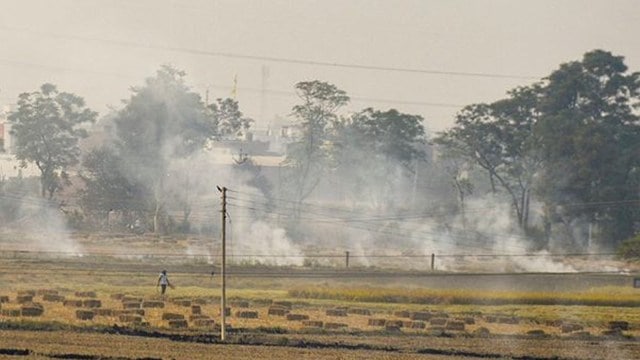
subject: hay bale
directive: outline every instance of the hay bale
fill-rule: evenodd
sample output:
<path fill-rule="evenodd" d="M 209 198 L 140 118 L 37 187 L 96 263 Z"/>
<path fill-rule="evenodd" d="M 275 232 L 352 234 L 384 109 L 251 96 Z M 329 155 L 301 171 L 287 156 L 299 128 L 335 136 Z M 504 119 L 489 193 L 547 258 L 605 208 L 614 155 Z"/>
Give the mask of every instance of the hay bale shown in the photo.
<path fill-rule="evenodd" d="M 9 296 L 0 296 L 0 303 L 7 303 L 11 300 L 9 300 Z"/>
<path fill-rule="evenodd" d="M 464 317 L 462 320 L 465 324 L 470 325 L 476 324 L 475 323 L 475 318 L 471 317 Z"/>
<path fill-rule="evenodd" d="M 200 305 L 192 305 L 191 308 L 191 313 L 195 315 L 201 314 L 202 312 L 202 310 Z"/>
<path fill-rule="evenodd" d="M 137 309 L 141 308 L 142 302 L 137 302 L 132 301 L 128 302 L 124 302 L 122 303 L 123 309 Z"/>
<path fill-rule="evenodd" d="M 65 299 L 65 297 L 60 295 L 54 294 L 44 294 L 42 297 L 43 301 L 50 302 L 63 302 Z"/>
<path fill-rule="evenodd" d="M 4 316 L 11 317 L 17 317 L 21 315 L 21 310 L 19 309 L 2 309 L 1 311 L 0 309 L 0 314 Z"/>
<path fill-rule="evenodd" d="M 497 321 L 497 317 L 495 316 L 488 315 L 490 316 L 485 316 L 485 321 L 488 323 L 495 323 Z"/>
<path fill-rule="evenodd" d="M 387 320 L 385 319 L 374 318 L 370 318 L 369 320 L 368 318 L 368 326 L 385 326 Z"/>
<path fill-rule="evenodd" d="M 447 318 L 451 317 L 447 313 L 440 311 L 436 312 L 434 312 L 432 313 L 433 317 L 442 318 Z"/>
<path fill-rule="evenodd" d="M 399 320 L 386 320 L 385 323 L 385 327 L 396 327 L 401 328 L 404 326 L 403 321 Z"/>
<path fill-rule="evenodd" d="M 412 321 L 410 327 L 410 328 L 415 329 L 425 329 L 426 327 L 426 323 L 422 321 Z"/>
<path fill-rule="evenodd" d="M 17 303 L 22 304 L 27 304 L 32 302 L 34 296 L 29 294 L 25 294 L 23 295 L 18 295 L 16 298 Z"/>
<path fill-rule="evenodd" d="M 94 318 L 95 314 L 93 311 L 89 310 L 76 310 L 76 318 L 82 320 L 91 320 Z"/>
<path fill-rule="evenodd" d="M 21 290 L 17 292 L 17 296 L 28 296 L 35 297 L 36 295 L 36 291 L 34 290 Z"/>
<path fill-rule="evenodd" d="M 562 320 L 547 320 L 543 323 L 547 326 L 552 327 L 561 327 L 563 323 Z"/>
<path fill-rule="evenodd" d="M 235 301 L 231 303 L 232 308 L 233 307 L 242 308 L 249 308 L 250 306 L 250 305 L 248 301 L 241 300 L 239 301 Z"/>
<path fill-rule="evenodd" d="M 83 300 L 83 307 L 88 308 L 100 308 L 102 305 L 101 300 L 95 299 L 87 299 Z"/>
<path fill-rule="evenodd" d="M 84 298 L 96 298 L 97 296 L 95 291 L 76 291 L 74 295 L 77 297 Z"/>
<path fill-rule="evenodd" d="M 286 308 L 290 310 L 292 309 L 292 303 L 288 301 L 276 301 L 272 302 L 272 304 L 273 306 L 277 306 Z"/>
<path fill-rule="evenodd" d="M 36 291 L 36 295 L 42 296 L 47 295 L 57 295 L 59 294 L 57 290 L 51 289 L 40 289 Z"/>
<path fill-rule="evenodd" d="M 444 336 L 446 333 L 444 327 L 438 326 L 434 326 L 436 327 L 430 327 L 426 329 L 426 332 L 431 336 Z"/>
<path fill-rule="evenodd" d="M 212 327 L 215 325 L 215 321 L 212 319 L 208 319 L 202 318 L 204 319 L 196 319 L 193 323 L 195 326 L 200 327 Z"/>
<path fill-rule="evenodd" d="M 67 300 L 63 300 L 63 306 L 68 307 L 82 307 L 82 300 L 74 299 L 65 299 Z"/>
<path fill-rule="evenodd" d="M 20 310 L 21 315 L 24 316 L 34 316 L 32 317 L 40 316 L 44 313 L 44 309 L 42 305 L 36 303 L 32 303 L 32 304 L 22 306 Z"/>
<path fill-rule="evenodd" d="M 600 333 L 604 336 L 611 337 L 622 337 L 623 335 L 623 333 L 621 329 L 614 329 L 612 330 L 605 330 Z"/>
<path fill-rule="evenodd" d="M 352 309 L 348 309 L 347 312 L 349 314 L 358 315 L 371 316 L 372 314 L 370 310 L 369 309 L 361 308 L 350 308 Z"/>
<path fill-rule="evenodd" d="M 401 311 L 396 311 L 392 314 L 396 317 L 406 318 L 410 318 L 411 313 L 408 311 L 405 310 Z"/>
<path fill-rule="evenodd" d="M 111 294 L 110 297 L 111 299 L 116 300 L 122 300 L 125 296 L 126 295 L 121 293 L 117 293 L 115 294 Z"/>
<path fill-rule="evenodd" d="M 543 331 L 545 330 L 538 329 L 535 329 L 527 331 L 527 335 L 535 337 L 545 337 L 546 335 L 547 334 Z"/>
<path fill-rule="evenodd" d="M 289 310 L 283 307 L 277 306 L 270 306 L 268 310 L 268 315 L 279 316 L 286 316 L 289 312 Z"/>
<path fill-rule="evenodd" d="M 465 323 L 460 321 L 448 321 L 446 324 L 445 328 L 446 330 L 459 331 L 464 331 L 465 329 Z"/>
<path fill-rule="evenodd" d="M 385 327 L 385 331 L 390 332 L 401 332 L 401 328 L 397 326 L 390 325 L 386 325 Z"/>
<path fill-rule="evenodd" d="M 212 299 L 206 298 L 197 298 L 193 300 L 193 303 L 200 305 L 205 305 L 209 304 L 213 302 Z"/>
<path fill-rule="evenodd" d="M 610 330 L 629 330 L 629 323 L 626 321 L 610 321 L 608 324 L 609 331 Z"/>
<path fill-rule="evenodd" d="M 170 328 L 187 328 L 188 326 L 188 322 L 184 319 L 173 319 L 175 320 L 170 320 L 169 319 L 168 324 Z"/>
<path fill-rule="evenodd" d="M 257 319 L 258 317 L 258 312 L 256 311 L 239 311 L 237 312 L 236 313 L 236 317 L 240 318 L 251 319 Z"/>
<path fill-rule="evenodd" d="M 480 337 L 486 337 L 490 335 L 490 330 L 484 327 L 479 327 L 472 332 L 473 335 Z"/>
<path fill-rule="evenodd" d="M 321 321 L 310 320 L 306 320 L 302 322 L 303 325 L 307 327 L 322 328 L 323 326 L 323 322 Z"/>
<path fill-rule="evenodd" d="M 164 308 L 165 304 L 163 301 L 155 300 L 146 300 L 141 303 L 141 307 L 144 308 Z"/>
<path fill-rule="evenodd" d="M 300 314 L 288 314 L 287 313 L 286 318 L 288 321 L 300 321 L 309 320 L 309 316 L 308 315 Z"/>
<path fill-rule="evenodd" d="M 198 314 L 196 315 L 190 315 L 188 320 L 193 322 L 193 321 L 201 319 L 208 319 L 211 317 L 202 314 Z"/>
<path fill-rule="evenodd" d="M 429 312 L 412 312 L 410 315 L 410 319 L 413 320 L 427 321 L 431 319 L 432 318 L 432 314 Z"/>
<path fill-rule="evenodd" d="M 345 317 L 347 316 L 347 313 L 345 309 L 327 309 L 325 313 L 326 315 L 326 316 Z"/>
<path fill-rule="evenodd" d="M 566 323 L 561 326 L 561 332 L 564 333 L 568 333 L 577 331 L 581 331 L 585 328 L 582 325 L 573 323 Z"/>
<path fill-rule="evenodd" d="M 348 324 L 342 323 L 338 323 L 328 322 L 324 324 L 324 328 L 327 329 L 333 329 L 348 328 Z"/>
<path fill-rule="evenodd" d="M 175 313 L 163 313 L 162 318 L 162 320 L 184 320 L 184 315 Z"/>
<path fill-rule="evenodd" d="M 498 317 L 497 320 L 498 323 L 503 324 L 513 324 L 511 325 L 519 324 L 520 322 L 520 318 L 514 317 Z"/>
<path fill-rule="evenodd" d="M 129 302 L 138 302 L 140 303 L 144 300 L 140 297 L 126 296 L 124 296 L 120 299 L 122 303 Z"/>
<path fill-rule="evenodd" d="M 189 307 L 192 305 L 192 301 L 187 299 L 177 299 L 173 301 L 174 304 L 180 306 Z"/>
<path fill-rule="evenodd" d="M 134 323 L 138 324 L 142 323 L 143 318 L 141 316 L 132 314 L 120 314 L 118 318 L 120 322 L 129 323 Z"/>
<path fill-rule="evenodd" d="M 97 308 L 99 309 L 94 309 L 93 311 L 96 316 L 114 316 L 114 310 L 110 309 L 109 309 Z"/>
<path fill-rule="evenodd" d="M 143 316 L 145 315 L 145 310 L 143 309 L 126 309 L 121 311 L 123 311 L 123 313 L 129 314 L 133 314 Z"/>
<path fill-rule="evenodd" d="M 431 318 L 429 322 L 431 326 L 445 326 L 447 322 L 447 319 L 445 318 Z"/>

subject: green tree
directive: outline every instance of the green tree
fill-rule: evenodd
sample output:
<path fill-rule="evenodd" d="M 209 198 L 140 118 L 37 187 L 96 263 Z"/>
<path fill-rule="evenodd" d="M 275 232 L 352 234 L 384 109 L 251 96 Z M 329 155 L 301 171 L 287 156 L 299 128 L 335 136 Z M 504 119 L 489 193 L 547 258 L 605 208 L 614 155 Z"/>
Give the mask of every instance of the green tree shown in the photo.
<path fill-rule="evenodd" d="M 79 162 L 80 150 L 78 144 L 79 139 L 86 137 L 88 132 L 81 125 L 94 122 L 97 114 L 86 107 L 83 99 L 76 95 L 64 92 L 59 92 L 53 84 L 43 84 L 38 92 L 24 93 L 19 96 L 17 110 L 7 117 L 12 125 L 11 132 L 16 150 L 16 156 L 22 163 L 22 167 L 32 162 L 40 170 L 41 192 L 42 197 L 52 198 L 56 191 L 62 188 L 68 180 L 68 169 Z"/>
<path fill-rule="evenodd" d="M 213 120 L 214 132 L 216 137 L 235 136 L 239 136 L 248 131 L 253 123 L 253 120 L 244 116 L 240 109 L 237 101 L 229 98 L 224 99 L 218 98 L 215 102 L 209 105 L 208 109 L 211 114 Z"/>
<path fill-rule="evenodd" d="M 147 79 L 144 86 L 133 88 L 133 94 L 123 109 L 119 111 L 115 118 L 118 155 L 124 160 L 123 169 L 124 173 L 132 177 L 131 182 L 145 185 L 152 196 L 152 207 L 153 228 L 156 233 L 161 230 L 161 218 L 166 212 L 166 199 L 165 182 L 168 175 L 170 160 L 179 158 L 183 158 L 202 148 L 207 140 L 215 136 L 215 125 L 208 113 L 199 95 L 189 89 L 184 80 L 185 73 L 168 66 L 163 66 L 154 77 Z"/>
<path fill-rule="evenodd" d="M 397 186 L 405 185 L 401 180 L 398 184 L 398 177 L 407 180 L 414 172 L 414 168 L 417 161 L 425 161 L 425 151 L 426 143 L 422 117 L 415 115 L 405 114 L 393 109 L 386 111 L 379 111 L 371 108 L 367 108 L 345 119 L 334 127 L 332 142 L 332 153 L 333 167 L 343 184 L 351 184 L 350 191 L 356 198 L 361 199 L 366 194 L 367 200 L 387 205 L 398 196 L 391 195 L 397 192 Z"/>
<path fill-rule="evenodd" d="M 444 152 L 465 158 L 486 171 L 493 192 L 503 189 L 508 195 L 518 223 L 521 228 L 527 231 L 528 223 L 530 198 L 535 176 L 541 167 L 542 159 L 538 147 L 538 139 L 534 132 L 534 128 L 539 116 L 538 105 L 540 98 L 540 84 L 529 87 L 521 87 L 509 92 L 508 98 L 489 104 L 476 104 L 468 106 L 458 113 L 455 126 L 451 129 L 441 134 L 433 141 L 444 148 Z"/>
<path fill-rule="evenodd" d="M 295 213 L 299 215 L 299 208 L 301 204 L 313 191 L 326 173 L 329 162 L 329 152 L 331 128 L 338 119 L 337 110 L 348 103 L 349 98 L 344 91 L 339 89 L 335 85 L 315 80 L 317 81 L 301 82 L 295 85 L 297 94 L 303 103 L 294 106 L 292 115 L 295 120 L 299 130 L 299 135 L 296 140 L 288 146 L 285 160 L 283 164 L 285 169 L 285 176 L 294 200 L 297 204 Z"/>
<path fill-rule="evenodd" d="M 113 149 L 105 146 L 90 151 L 84 158 L 82 164 L 85 171 L 80 175 L 86 186 L 81 191 L 81 205 L 86 214 L 92 214 L 100 224 L 109 219 L 110 213 L 116 211 L 123 215 L 124 222 L 131 224 L 137 218 L 143 217 L 148 207 L 149 194 L 146 187 L 142 184 L 132 182 L 131 178 L 125 175 L 122 168 L 123 159 L 119 157 Z M 108 226 L 114 225 L 107 223 Z"/>
<path fill-rule="evenodd" d="M 638 207 L 636 203 L 640 186 L 639 168 L 640 162 L 640 119 L 636 110 L 640 100 L 640 72 L 628 73 L 623 56 L 615 56 L 603 50 L 595 50 L 585 54 L 582 60 L 563 64 L 548 77 L 540 107 L 542 115 L 536 127 L 536 131 L 540 139 L 545 161 L 545 170 L 541 175 L 541 188 L 549 219 L 558 219 L 571 224 L 581 219 L 591 226 L 595 225 L 599 230 L 595 232 L 604 245 L 614 246 L 622 240 L 631 237 L 634 231 L 634 222 L 638 217 Z"/>

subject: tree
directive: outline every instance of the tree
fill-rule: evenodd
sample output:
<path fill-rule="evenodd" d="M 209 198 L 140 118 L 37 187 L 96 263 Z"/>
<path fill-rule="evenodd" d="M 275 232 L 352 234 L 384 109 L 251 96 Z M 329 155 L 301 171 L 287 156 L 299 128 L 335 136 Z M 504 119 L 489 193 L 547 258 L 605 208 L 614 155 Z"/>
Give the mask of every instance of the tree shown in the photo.
<path fill-rule="evenodd" d="M 210 112 L 213 120 L 214 131 L 217 137 L 234 136 L 239 136 L 249 130 L 253 121 L 252 119 L 244 117 L 239 108 L 239 105 L 237 101 L 229 98 L 223 99 L 219 98 L 207 107 Z"/>
<path fill-rule="evenodd" d="M 328 147 L 331 128 L 338 119 L 337 110 L 348 103 L 349 98 L 344 91 L 339 89 L 334 85 L 316 80 L 308 82 L 301 82 L 295 85 L 297 94 L 303 103 L 294 106 L 292 114 L 300 131 L 299 135 L 296 140 L 288 146 L 285 160 L 283 164 L 286 171 L 286 179 L 290 184 L 293 198 L 297 204 L 295 213 L 299 216 L 299 208 L 301 204 L 313 191 L 317 186 L 326 170 L 328 163 Z"/>
<path fill-rule="evenodd" d="M 563 64 L 548 77 L 541 106 L 541 117 L 536 127 L 544 156 L 545 170 L 541 175 L 541 194 L 548 210 L 548 218 L 558 219 L 571 225 L 581 220 L 591 227 L 596 226 L 603 245 L 614 246 L 622 240 L 631 237 L 634 231 L 634 222 L 638 217 L 637 199 L 640 186 L 640 119 L 636 110 L 640 100 L 640 73 L 628 73 L 623 56 L 615 56 L 603 50 L 595 50 L 585 54 L 582 60 Z"/>
<path fill-rule="evenodd" d="M 457 116 L 456 125 L 450 130 L 442 133 L 433 141 L 445 148 L 445 153 L 455 154 L 468 159 L 486 171 L 490 182 L 492 191 L 497 192 L 498 186 L 508 194 L 519 225 L 522 229 L 527 230 L 530 198 L 534 178 L 541 165 L 541 158 L 534 132 L 534 128 L 539 116 L 537 108 L 540 95 L 540 86 L 536 84 L 530 87 L 521 87 L 509 92 L 508 98 L 489 104 L 476 104 L 465 107 Z"/>
<path fill-rule="evenodd" d="M 27 163 L 34 163 L 40 171 L 41 196 L 51 198 L 68 180 L 68 169 L 79 162 L 80 150 L 78 144 L 79 139 L 87 136 L 87 131 L 81 125 L 94 122 L 97 114 L 86 107 L 83 99 L 76 95 L 64 92 L 59 92 L 53 84 L 43 84 L 39 91 L 20 94 L 18 101 L 18 109 L 7 118 L 12 123 L 11 133 L 14 137 L 17 159 L 21 161 L 24 168 Z"/>
<path fill-rule="evenodd" d="M 144 184 L 152 196 L 153 228 L 155 232 L 160 231 L 162 214 L 166 211 L 165 206 L 166 196 L 165 181 L 168 175 L 170 160 L 185 157 L 202 148 L 206 141 L 215 135 L 215 124 L 207 113 L 199 95 L 191 91 L 184 82 L 185 73 L 168 66 L 163 66 L 154 77 L 147 79 L 144 86 L 133 89 L 133 94 L 124 107 L 115 118 L 118 154 L 124 161 L 123 172 L 132 177 L 130 182 Z"/>
<path fill-rule="evenodd" d="M 398 197 L 391 194 L 397 194 L 398 187 L 405 187 L 403 181 L 413 174 L 416 161 L 425 161 L 425 134 L 422 117 L 415 115 L 405 114 L 393 109 L 386 111 L 379 111 L 371 108 L 367 108 L 341 121 L 339 125 L 334 126 L 332 141 L 332 159 L 338 176 L 343 183 L 352 184 L 350 192 L 360 199 L 367 192 L 367 200 L 387 205 Z"/>
<path fill-rule="evenodd" d="M 132 179 L 125 174 L 122 169 L 123 159 L 119 157 L 113 149 L 106 146 L 89 151 L 83 160 L 83 169 L 87 170 L 80 176 L 85 183 L 85 187 L 81 192 L 81 204 L 86 213 L 97 215 L 99 221 L 107 219 L 112 211 L 116 211 L 122 214 L 127 223 L 131 223 L 142 215 L 148 207 L 147 202 L 149 198 L 146 187 L 142 184 L 132 182 Z"/>

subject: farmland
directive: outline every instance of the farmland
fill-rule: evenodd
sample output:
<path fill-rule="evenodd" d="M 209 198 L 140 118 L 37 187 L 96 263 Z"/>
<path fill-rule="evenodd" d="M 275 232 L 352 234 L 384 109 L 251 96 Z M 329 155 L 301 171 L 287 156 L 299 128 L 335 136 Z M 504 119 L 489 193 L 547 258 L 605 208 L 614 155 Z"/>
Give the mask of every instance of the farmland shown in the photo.
<path fill-rule="evenodd" d="M 119 249 L 113 247 L 96 249 L 98 243 L 88 242 L 83 245 L 92 254 L 83 256 L 42 252 L 3 252 L 0 278 L 0 356 L 20 356 L 36 358 L 60 358 L 66 355 L 87 358 L 211 358 L 212 354 L 228 358 L 309 358 L 380 359 L 411 358 L 443 359 L 508 358 L 547 359 L 632 359 L 640 357 L 640 293 L 630 286 L 633 276 L 621 274 L 462 274 L 376 268 L 314 268 L 232 264 L 227 281 L 228 340 L 220 342 L 220 278 L 218 269 L 207 261 L 167 256 L 175 247 L 160 250 L 164 256 L 140 257 L 113 256 Z M 156 287 L 158 271 L 166 267 L 174 287 L 161 297 Z"/>

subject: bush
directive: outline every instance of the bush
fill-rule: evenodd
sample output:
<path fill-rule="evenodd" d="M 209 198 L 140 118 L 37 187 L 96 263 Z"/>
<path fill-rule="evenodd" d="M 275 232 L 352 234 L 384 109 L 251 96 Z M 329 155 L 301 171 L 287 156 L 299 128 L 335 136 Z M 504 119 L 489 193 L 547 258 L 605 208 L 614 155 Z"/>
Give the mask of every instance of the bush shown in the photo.
<path fill-rule="evenodd" d="M 617 252 L 619 257 L 623 259 L 632 260 L 640 260 L 640 234 L 630 239 L 624 240 L 619 247 Z"/>

